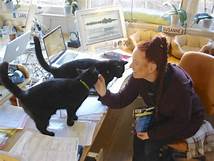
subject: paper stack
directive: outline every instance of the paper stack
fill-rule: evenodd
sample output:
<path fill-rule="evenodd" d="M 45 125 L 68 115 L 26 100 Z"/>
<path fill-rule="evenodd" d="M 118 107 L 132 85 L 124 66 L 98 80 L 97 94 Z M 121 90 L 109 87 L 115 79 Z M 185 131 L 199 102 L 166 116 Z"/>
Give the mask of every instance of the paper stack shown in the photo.
<path fill-rule="evenodd" d="M 15 154 L 13 155 L 18 155 L 29 161 L 77 161 L 78 151 L 78 138 L 74 137 L 52 137 L 38 133 L 33 132 L 29 131 L 25 131 L 25 132 L 21 137 L 16 143 L 10 151 L 10 153 Z"/>
<path fill-rule="evenodd" d="M 0 150 L 4 146 L 8 138 L 9 137 L 13 135 L 17 130 L 18 129 L 23 129 L 25 125 L 26 121 L 28 117 L 27 115 L 21 107 L 9 105 L 7 104 L 5 104 L 0 107 Z"/>
<path fill-rule="evenodd" d="M 23 129 L 25 124 L 28 117 L 27 115 L 21 107 L 5 104 L 1 106 L 0 111 L 0 129 Z"/>
<path fill-rule="evenodd" d="M 16 155 L 15 155 L 9 152 L 3 151 L 0 150 L 0 161 L 28 161 L 24 159 L 20 156 Z"/>
<path fill-rule="evenodd" d="M 98 102 L 98 96 L 90 96 L 82 103 L 80 108 L 77 110 L 76 115 L 78 116 L 78 120 L 87 121 L 99 121 L 103 115 L 107 112 L 107 106 L 103 105 L 99 100 Z M 60 110 L 56 112 L 58 113 L 56 114 L 60 115 L 61 118 L 65 118 L 67 117 L 67 113 L 66 110 Z"/>
<path fill-rule="evenodd" d="M 107 112 L 107 106 L 103 105 L 99 100 L 98 102 L 98 96 L 91 96 L 89 97 L 83 102 L 81 106 L 78 110 L 76 114 L 77 114 L 79 120 L 87 120 L 96 121 L 100 120 L 103 115 Z"/>
<path fill-rule="evenodd" d="M 0 148 L 1 150 L 4 146 L 8 138 L 6 134 L 1 132 L 0 133 Z"/>

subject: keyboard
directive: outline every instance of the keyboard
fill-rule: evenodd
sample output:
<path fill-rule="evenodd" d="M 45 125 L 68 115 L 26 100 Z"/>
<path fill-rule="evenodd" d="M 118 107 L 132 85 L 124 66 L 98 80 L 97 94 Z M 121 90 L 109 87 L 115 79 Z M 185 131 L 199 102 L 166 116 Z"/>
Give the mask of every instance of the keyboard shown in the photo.
<path fill-rule="evenodd" d="M 61 56 L 54 64 L 54 66 L 61 66 L 61 65 L 71 61 L 75 59 L 78 55 L 78 53 L 67 51 L 66 52 L 66 53 Z"/>

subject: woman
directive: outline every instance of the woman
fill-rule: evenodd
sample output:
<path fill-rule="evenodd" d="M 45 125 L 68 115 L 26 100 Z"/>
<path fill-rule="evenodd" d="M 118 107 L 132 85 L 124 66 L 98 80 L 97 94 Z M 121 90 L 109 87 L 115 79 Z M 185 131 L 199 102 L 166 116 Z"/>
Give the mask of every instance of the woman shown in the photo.
<path fill-rule="evenodd" d="M 105 81 L 101 75 L 100 75 L 95 87 L 100 97 L 99 99 L 102 103 L 107 105 L 112 108 L 121 108 L 130 104 L 137 96 L 141 95 L 148 107 L 155 107 L 153 119 L 147 131 L 134 134 L 134 147 L 133 161 L 159 161 L 159 151 L 162 146 L 166 144 L 171 143 L 177 140 L 184 139 L 193 136 L 203 123 L 203 109 L 199 100 L 193 88 L 191 78 L 181 68 L 176 65 L 168 64 L 167 61 L 167 54 L 168 52 L 166 38 L 164 37 L 155 37 L 152 41 L 139 45 L 134 49 L 132 62 L 130 66 L 133 70 L 133 73 L 125 87 L 118 93 L 114 94 L 107 90 L 105 85 Z"/>

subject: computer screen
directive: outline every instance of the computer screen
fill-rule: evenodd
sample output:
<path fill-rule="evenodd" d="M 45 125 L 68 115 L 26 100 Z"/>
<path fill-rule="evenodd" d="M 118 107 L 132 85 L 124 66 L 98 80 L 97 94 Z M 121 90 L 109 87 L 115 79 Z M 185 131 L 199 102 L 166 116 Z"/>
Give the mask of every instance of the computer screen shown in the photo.
<path fill-rule="evenodd" d="M 62 32 L 61 26 L 59 26 L 57 27 L 44 36 L 43 39 L 44 44 L 47 54 L 47 56 L 50 58 L 54 58 L 52 57 L 58 56 L 65 52 L 66 48 L 65 41 L 64 43 L 64 38 Z"/>
<path fill-rule="evenodd" d="M 104 8 L 93 8 L 84 10 L 80 10 L 76 11 L 76 16 L 79 33 L 80 40 L 81 44 L 81 48 L 86 50 L 91 46 L 95 46 L 98 44 L 103 44 L 103 48 L 104 47 L 106 46 L 106 42 L 110 42 L 110 41 L 122 39 L 127 37 L 126 32 L 124 17 L 121 8 L 117 7 L 106 7 Z"/>

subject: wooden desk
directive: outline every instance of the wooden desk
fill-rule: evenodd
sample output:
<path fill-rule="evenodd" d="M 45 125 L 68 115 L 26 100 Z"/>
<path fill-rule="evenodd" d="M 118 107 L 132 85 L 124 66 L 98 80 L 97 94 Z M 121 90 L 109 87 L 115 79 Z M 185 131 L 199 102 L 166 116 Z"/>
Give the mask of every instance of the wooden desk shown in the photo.
<path fill-rule="evenodd" d="M 106 115 L 105 113 L 99 122 L 98 122 L 96 127 L 95 130 L 93 137 L 93 140 L 91 146 L 85 146 L 83 150 L 82 157 L 81 155 L 80 161 L 84 161 L 88 153 L 89 153 L 92 146 L 94 142 L 95 141 L 99 131 L 100 131 L 101 128 L 104 120 L 105 120 Z"/>
<path fill-rule="evenodd" d="M 3 150 L 5 151 L 9 151 L 17 141 L 23 134 L 25 131 L 26 130 L 28 130 L 38 132 L 38 131 L 35 127 L 35 125 L 33 121 L 29 118 L 29 119 L 27 122 L 25 129 L 23 130 L 18 130 L 16 134 L 9 138 L 9 139 L 6 145 Z M 94 122 L 96 123 L 95 130 L 92 137 L 92 141 L 91 145 L 85 146 L 84 146 L 82 155 L 81 156 L 80 161 L 84 161 L 87 155 L 90 151 L 91 147 L 96 139 L 96 137 L 101 127 L 106 115 L 106 113 L 104 112 L 101 118 L 97 121 L 93 121 L 94 124 Z M 56 130 L 52 130 L 55 132 L 56 136 L 67 137 L 72 137 L 73 131 L 71 131 L 78 128 L 74 128 L 67 126 L 66 122 L 66 118 L 64 118 L 60 121 L 60 125 L 62 122 L 63 124 L 62 128 Z M 92 97 L 92 99 L 86 98 L 90 100 L 97 100 L 98 104 L 94 104 L 96 105 L 100 105 L 101 104 L 97 99 L 97 97 Z M 89 134 L 85 132 L 86 137 Z M 74 127 L 76 123 L 77 125 L 77 122 L 75 122 Z M 86 128 L 84 129 L 86 129 L 85 131 L 88 129 Z M 86 109 L 85 109 L 83 110 L 88 110 Z M 75 133 L 78 134 L 78 133 L 79 132 Z M 81 137 L 80 135 L 80 137 L 79 140 Z"/>
<path fill-rule="evenodd" d="M 84 161 L 87 156 L 87 155 L 90 151 L 91 147 L 96 139 L 98 133 L 101 127 L 106 115 L 104 114 L 100 121 L 97 123 L 95 131 L 93 136 L 93 140 L 91 145 L 89 146 L 84 146 L 82 155 L 81 156 L 80 161 Z M 10 138 L 7 143 L 3 150 L 5 151 L 9 151 L 17 141 L 23 134 L 26 131 L 24 130 L 17 130 L 17 133 L 11 137 Z"/>

